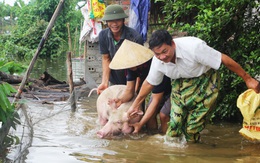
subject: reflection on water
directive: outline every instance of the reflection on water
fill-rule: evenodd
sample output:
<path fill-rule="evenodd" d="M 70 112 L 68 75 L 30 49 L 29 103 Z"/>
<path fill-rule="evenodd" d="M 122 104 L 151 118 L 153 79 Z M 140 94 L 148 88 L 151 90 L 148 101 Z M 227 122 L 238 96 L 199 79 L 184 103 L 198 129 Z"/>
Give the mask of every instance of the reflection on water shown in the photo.
<path fill-rule="evenodd" d="M 61 163 L 94 162 L 125 162 L 129 163 L 150 162 L 197 162 L 201 163 L 212 162 L 260 162 L 260 144 L 247 141 L 238 133 L 242 124 L 221 123 L 213 125 L 208 125 L 201 135 L 201 143 L 189 143 L 179 148 L 164 142 L 165 137 L 160 135 L 148 135 L 144 133 L 137 135 L 131 135 L 116 137 L 113 139 L 100 139 L 95 135 L 99 128 L 96 121 L 97 119 L 95 104 L 97 96 L 93 95 L 89 98 L 85 98 L 78 101 L 78 109 L 74 114 L 70 109 L 66 103 L 57 103 L 54 105 L 47 105 L 31 104 L 27 111 L 33 126 L 33 139 L 31 147 L 29 147 L 27 153 L 21 162 L 32 163 L 50 162 Z M 9 159 L 13 160 L 9 154 Z"/>
<path fill-rule="evenodd" d="M 67 81 L 67 67 L 66 58 L 64 57 L 58 57 L 60 58 L 52 59 L 38 59 L 34 66 L 32 71 L 30 75 L 31 78 L 39 79 L 45 70 L 46 71 L 55 78 L 60 81 Z M 84 59 L 72 58 L 71 63 L 72 63 L 73 77 L 73 81 L 79 81 L 80 78 L 84 78 Z"/>
<path fill-rule="evenodd" d="M 48 59 L 50 58 L 43 59 L 37 59 L 36 63 L 35 63 L 31 74 L 30 75 L 31 78 L 35 78 L 37 79 L 42 75 L 44 71 L 46 71 L 50 74 L 55 78 L 58 80 L 62 81 L 66 81 L 67 77 L 66 59 L 66 57 L 60 57 L 56 59 Z"/>

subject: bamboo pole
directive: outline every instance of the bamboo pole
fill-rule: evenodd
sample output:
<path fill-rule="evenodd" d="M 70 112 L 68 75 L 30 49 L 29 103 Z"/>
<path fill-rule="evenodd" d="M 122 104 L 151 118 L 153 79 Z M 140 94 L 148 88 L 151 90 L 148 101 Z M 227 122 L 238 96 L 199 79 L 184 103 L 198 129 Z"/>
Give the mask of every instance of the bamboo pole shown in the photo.
<path fill-rule="evenodd" d="M 29 77 L 35 63 L 42 48 L 55 22 L 57 17 L 58 17 L 59 13 L 61 10 L 63 6 L 65 0 L 60 0 L 60 1 L 49 23 L 41 40 L 35 53 L 33 58 L 32 59 L 23 79 L 14 98 L 13 103 L 15 103 L 20 96 L 25 85 Z"/>
<path fill-rule="evenodd" d="M 73 56 L 72 47 L 71 36 L 70 31 L 70 27 L 69 23 L 67 23 L 68 37 L 68 42 L 69 50 L 72 54 L 71 55 Z"/>
<path fill-rule="evenodd" d="M 78 33 L 77 26 L 76 28 L 74 38 L 74 42 L 73 53 L 75 57 L 75 54 L 79 55 L 79 58 L 80 56 L 77 51 L 76 48 L 76 44 L 78 39 L 77 35 Z"/>
<path fill-rule="evenodd" d="M 72 111 L 76 111 L 76 101 L 74 89 L 73 77 L 72 68 L 71 56 L 71 52 L 68 52 L 67 57 L 67 64 L 68 70 L 67 68 L 68 75 L 68 79 L 70 91 L 70 100 L 69 100 L 70 102 Z"/>

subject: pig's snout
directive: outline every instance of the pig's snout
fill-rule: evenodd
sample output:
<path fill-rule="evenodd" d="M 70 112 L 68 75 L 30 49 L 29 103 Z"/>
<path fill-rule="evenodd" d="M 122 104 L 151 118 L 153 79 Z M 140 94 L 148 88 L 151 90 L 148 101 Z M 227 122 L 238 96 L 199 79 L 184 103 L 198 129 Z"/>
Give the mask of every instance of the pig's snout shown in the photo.
<path fill-rule="evenodd" d="M 98 137 L 102 139 L 103 138 L 105 137 L 105 133 L 101 131 L 98 131 L 97 134 Z"/>
<path fill-rule="evenodd" d="M 97 136 L 100 138 L 104 138 L 112 136 L 118 135 L 122 133 L 125 134 L 129 134 L 133 132 L 133 127 L 128 125 L 130 124 L 128 122 L 118 123 L 120 122 L 116 123 L 118 125 L 112 124 L 108 122 L 105 126 L 104 126 L 97 132 Z"/>
<path fill-rule="evenodd" d="M 114 135 L 120 134 L 120 128 L 114 124 L 110 122 L 108 122 L 97 132 L 97 136 L 100 138 L 104 138 Z"/>
<path fill-rule="evenodd" d="M 106 138 L 111 136 L 120 134 L 119 130 L 118 132 L 113 131 L 115 132 L 105 132 L 105 131 L 101 129 L 101 131 L 100 129 L 97 133 L 97 136 L 100 138 Z"/>

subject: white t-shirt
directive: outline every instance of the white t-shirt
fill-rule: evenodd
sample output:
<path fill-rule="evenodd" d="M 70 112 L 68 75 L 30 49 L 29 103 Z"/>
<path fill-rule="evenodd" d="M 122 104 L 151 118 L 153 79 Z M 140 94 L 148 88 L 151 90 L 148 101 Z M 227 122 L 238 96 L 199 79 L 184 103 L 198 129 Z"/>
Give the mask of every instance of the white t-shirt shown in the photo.
<path fill-rule="evenodd" d="M 176 57 L 175 64 L 171 62 L 166 63 L 158 59 L 154 56 L 152 62 L 149 73 L 146 79 L 150 84 L 155 85 L 160 84 L 163 79 L 164 74 L 165 75 L 172 79 L 185 78 L 191 78 L 200 76 L 207 71 L 212 68 L 216 70 L 220 68 L 221 62 L 221 53 L 218 51 L 210 47 L 202 40 L 198 38 L 194 37 L 183 37 L 179 38 L 173 39 L 175 43 L 176 47 Z"/>

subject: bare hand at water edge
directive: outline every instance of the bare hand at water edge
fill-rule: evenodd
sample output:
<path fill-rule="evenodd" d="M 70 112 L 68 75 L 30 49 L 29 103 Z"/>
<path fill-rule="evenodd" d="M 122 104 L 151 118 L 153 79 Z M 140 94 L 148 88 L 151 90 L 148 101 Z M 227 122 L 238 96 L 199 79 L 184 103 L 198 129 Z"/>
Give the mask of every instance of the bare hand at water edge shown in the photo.
<path fill-rule="evenodd" d="M 134 127 L 134 131 L 131 133 L 136 134 L 141 130 L 142 126 L 138 121 L 137 123 L 133 124 L 129 124 L 129 126 Z"/>

